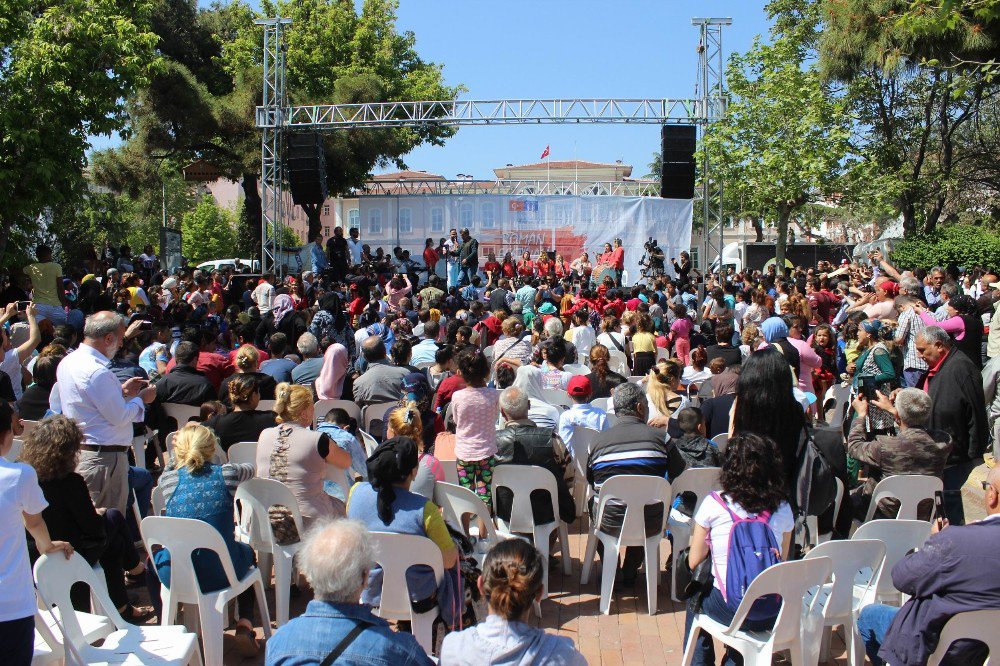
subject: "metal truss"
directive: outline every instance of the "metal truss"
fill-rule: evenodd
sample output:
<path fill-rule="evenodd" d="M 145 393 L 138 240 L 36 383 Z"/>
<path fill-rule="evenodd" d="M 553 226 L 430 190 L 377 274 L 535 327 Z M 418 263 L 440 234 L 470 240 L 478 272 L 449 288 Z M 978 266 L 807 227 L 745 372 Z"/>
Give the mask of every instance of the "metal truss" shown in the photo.
<path fill-rule="evenodd" d="M 700 135 L 703 140 L 709 123 L 722 119 L 725 115 L 727 102 L 725 83 L 722 37 L 723 27 L 732 23 L 731 18 L 694 18 L 691 24 L 700 28 L 699 59 L 695 93 L 705 121 L 699 126 Z M 700 201 L 702 209 L 702 231 L 703 245 L 701 262 L 703 270 L 708 271 L 716 257 L 721 262 L 724 244 L 724 226 L 722 218 L 723 184 L 721 179 L 713 176 L 707 150 L 701 150 L 701 176 Z"/>
<path fill-rule="evenodd" d="M 432 179 L 428 180 L 374 181 L 365 184 L 356 194 L 370 196 L 424 195 L 474 195 L 478 194 L 539 196 L 548 195 L 615 196 L 659 196 L 659 181 L 617 181 L 517 180 L 477 181 Z"/>
<path fill-rule="evenodd" d="M 472 125 L 582 123 L 663 124 L 688 124 L 701 122 L 701 108 L 695 99 L 523 99 L 519 100 L 465 100 L 398 102 L 297 106 L 287 108 L 287 127 L 314 130 L 371 127 L 399 127 L 426 124 L 455 126 Z M 264 107 L 257 107 L 257 125 L 263 127 L 274 120 Z"/>
<path fill-rule="evenodd" d="M 265 121 L 262 125 L 261 203 L 262 217 L 261 246 L 261 272 L 274 271 L 281 273 L 283 210 L 284 206 L 283 139 L 286 109 L 284 32 L 291 19 L 281 18 L 270 18 L 255 21 L 256 24 L 264 26 L 263 49 L 263 95 L 262 106 L 258 108 L 258 121 L 263 114 Z"/>

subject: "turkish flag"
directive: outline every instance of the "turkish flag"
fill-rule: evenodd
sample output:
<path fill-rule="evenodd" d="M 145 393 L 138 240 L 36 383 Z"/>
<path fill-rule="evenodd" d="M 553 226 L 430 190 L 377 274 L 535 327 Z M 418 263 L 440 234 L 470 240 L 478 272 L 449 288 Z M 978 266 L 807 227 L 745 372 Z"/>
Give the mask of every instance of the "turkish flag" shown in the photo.
<path fill-rule="evenodd" d="M 550 146 L 549 148 L 548 144 L 542 153 L 540 159 L 544 159 L 549 156 L 550 152 Z"/>

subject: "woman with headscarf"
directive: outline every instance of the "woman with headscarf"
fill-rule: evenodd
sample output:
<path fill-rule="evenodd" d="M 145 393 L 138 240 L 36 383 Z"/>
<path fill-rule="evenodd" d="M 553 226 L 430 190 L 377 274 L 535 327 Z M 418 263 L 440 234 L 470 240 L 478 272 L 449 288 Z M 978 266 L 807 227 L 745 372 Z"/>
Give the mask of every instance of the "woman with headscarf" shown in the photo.
<path fill-rule="evenodd" d="M 302 313 L 296 312 L 292 297 L 287 294 L 280 294 L 275 297 L 272 308 L 273 323 L 272 328 L 268 333 L 268 337 L 276 332 L 284 333 L 290 343 L 294 345 L 302 333 L 306 331 L 306 326 Z"/>
<path fill-rule="evenodd" d="M 412 567 L 405 573 L 411 601 L 416 612 L 425 612 L 437 605 L 446 624 L 453 626 L 461 613 L 458 609 L 463 600 L 457 595 L 458 585 L 453 573 L 459 560 L 459 553 L 449 533 L 438 506 L 410 489 L 418 471 L 418 446 L 410 437 L 394 437 L 377 447 L 367 461 L 368 481 L 355 484 L 350 490 L 347 509 L 348 518 L 360 521 L 373 531 L 422 536 L 430 539 L 440 548 L 444 567 L 449 571 L 439 586 L 432 570 L 423 564 Z M 366 587 L 362 593 L 361 603 L 378 606 L 381 598 L 383 571 L 377 564 L 371 569 Z"/>
<path fill-rule="evenodd" d="M 783 318 L 776 316 L 771 316 L 759 325 L 765 341 L 758 347 L 772 346 L 782 353 L 794 375 L 796 386 L 800 372 L 800 355 L 798 351 L 788 340 L 788 327 Z"/>
<path fill-rule="evenodd" d="M 349 357 L 347 349 L 343 344 L 335 343 L 329 345 L 325 353 L 322 368 L 314 384 L 317 399 L 339 399 L 343 396 L 344 384 L 349 365 Z"/>
<path fill-rule="evenodd" d="M 956 348 L 966 354 L 981 371 L 982 367 L 982 321 L 978 314 L 977 302 L 969 295 L 960 295 L 952 298 L 945 305 L 948 317 L 942 321 L 937 321 L 931 313 L 927 312 L 922 303 L 915 306 L 924 324 L 929 326 L 933 325 L 941 327 L 954 338 Z"/>
<path fill-rule="evenodd" d="M 852 381 L 852 385 L 855 395 L 864 395 L 868 398 L 874 398 L 875 389 L 887 396 L 895 389 L 899 387 L 899 380 L 896 369 L 892 361 L 890 344 L 894 337 L 894 331 L 877 319 L 867 319 L 862 321 L 858 333 L 858 344 L 863 350 L 855 365 L 856 369 Z M 893 415 L 877 407 L 874 403 L 870 403 L 866 417 L 865 431 L 871 439 L 880 434 L 895 433 L 895 419 Z"/>

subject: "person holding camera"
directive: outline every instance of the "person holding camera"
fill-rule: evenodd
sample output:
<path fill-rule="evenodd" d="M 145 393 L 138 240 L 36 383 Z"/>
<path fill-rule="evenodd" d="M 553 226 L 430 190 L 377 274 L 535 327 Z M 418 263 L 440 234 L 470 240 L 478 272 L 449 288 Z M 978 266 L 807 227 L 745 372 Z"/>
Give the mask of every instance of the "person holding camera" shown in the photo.
<path fill-rule="evenodd" d="M 895 434 L 896 426 L 894 415 L 874 403 L 877 390 L 888 396 L 900 384 L 896 369 L 891 357 L 891 346 L 895 331 L 878 319 L 868 319 L 861 322 L 858 331 L 858 347 L 863 350 L 854 365 L 852 385 L 857 395 L 861 396 L 869 403 L 864 415 L 859 412 L 856 417 L 864 422 L 864 429 L 870 439 L 882 434 Z"/>

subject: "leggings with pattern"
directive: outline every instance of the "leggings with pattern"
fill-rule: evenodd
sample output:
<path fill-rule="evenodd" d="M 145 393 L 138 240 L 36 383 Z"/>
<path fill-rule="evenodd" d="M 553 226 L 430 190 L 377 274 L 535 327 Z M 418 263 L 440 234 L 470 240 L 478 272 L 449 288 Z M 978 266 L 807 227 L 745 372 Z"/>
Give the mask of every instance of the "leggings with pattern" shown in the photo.
<path fill-rule="evenodd" d="M 492 510 L 491 484 L 492 485 L 493 470 L 497 463 L 496 457 L 492 456 L 487 459 L 476 461 L 470 461 L 456 460 L 459 485 L 474 491 Z"/>

